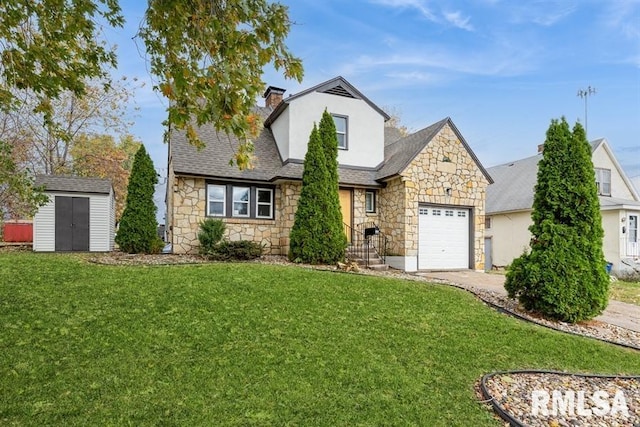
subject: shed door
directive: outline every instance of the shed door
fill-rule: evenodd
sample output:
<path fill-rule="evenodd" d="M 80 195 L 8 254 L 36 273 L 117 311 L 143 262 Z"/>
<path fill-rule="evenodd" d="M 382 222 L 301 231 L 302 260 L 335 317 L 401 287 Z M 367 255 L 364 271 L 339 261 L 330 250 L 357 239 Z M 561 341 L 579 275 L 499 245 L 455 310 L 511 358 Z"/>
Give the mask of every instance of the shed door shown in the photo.
<path fill-rule="evenodd" d="M 55 251 L 89 251 L 89 198 L 83 197 L 67 197 L 57 196 L 55 199 Z"/>
<path fill-rule="evenodd" d="M 469 247 L 469 221 L 470 209 L 429 206 L 421 206 L 419 210 L 419 242 L 418 253 L 419 257 L 418 264 L 418 269 L 468 269 L 470 256 Z"/>

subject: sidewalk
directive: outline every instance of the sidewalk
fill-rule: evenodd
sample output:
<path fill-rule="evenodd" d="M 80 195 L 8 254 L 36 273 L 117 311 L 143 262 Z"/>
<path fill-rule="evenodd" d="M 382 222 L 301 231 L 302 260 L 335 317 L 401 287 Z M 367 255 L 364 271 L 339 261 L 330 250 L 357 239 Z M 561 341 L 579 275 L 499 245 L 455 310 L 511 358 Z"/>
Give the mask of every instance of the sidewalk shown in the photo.
<path fill-rule="evenodd" d="M 463 271 L 443 272 L 418 272 L 416 274 L 422 277 L 441 280 L 466 287 L 473 287 L 496 292 L 504 295 L 508 294 L 504 288 L 505 275 L 499 274 L 495 274 L 471 271 L 472 270 L 461 270 Z M 635 305 L 612 300 L 610 300 L 608 306 L 603 314 L 595 318 L 597 320 L 629 329 L 635 331 L 640 332 L 640 306 Z"/>

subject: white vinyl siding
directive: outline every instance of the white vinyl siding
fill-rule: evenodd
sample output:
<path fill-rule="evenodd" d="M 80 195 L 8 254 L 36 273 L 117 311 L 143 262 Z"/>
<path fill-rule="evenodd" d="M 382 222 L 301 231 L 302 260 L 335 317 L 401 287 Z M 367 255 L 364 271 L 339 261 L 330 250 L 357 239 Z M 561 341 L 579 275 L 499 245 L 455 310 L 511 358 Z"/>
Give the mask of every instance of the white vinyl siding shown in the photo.
<path fill-rule="evenodd" d="M 44 205 L 39 208 L 34 217 L 33 224 L 33 250 L 37 252 L 53 252 L 55 249 L 55 195 L 50 193 L 46 193 L 50 200 Z"/>
<path fill-rule="evenodd" d="M 85 197 L 89 199 L 89 252 L 105 252 L 113 250 L 113 244 L 115 225 L 115 204 L 113 193 L 106 194 L 67 193 L 53 192 L 44 193 L 49 197 L 49 202 L 40 208 L 34 217 L 34 235 L 33 250 L 37 252 L 55 252 L 55 197 Z"/>

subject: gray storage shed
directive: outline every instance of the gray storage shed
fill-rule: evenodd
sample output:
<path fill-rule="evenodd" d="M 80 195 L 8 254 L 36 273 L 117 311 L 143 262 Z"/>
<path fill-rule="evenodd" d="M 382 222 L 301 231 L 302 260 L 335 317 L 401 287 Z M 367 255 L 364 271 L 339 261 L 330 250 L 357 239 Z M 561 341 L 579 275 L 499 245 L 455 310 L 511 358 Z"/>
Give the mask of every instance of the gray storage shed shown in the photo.
<path fill-rule="evenodd" d="M 44 186 L 49 202 L 40 207 L 34 217 L 33 224 L 33 250 L 49 252 L 58 251 L 78 251 L 103 252 L 112 251 L 114 247 L 115 221 L 115 196 L 110 179 L 91 178 L 57 175 L 38 175 L 36 179 L 35 186 Z"/>

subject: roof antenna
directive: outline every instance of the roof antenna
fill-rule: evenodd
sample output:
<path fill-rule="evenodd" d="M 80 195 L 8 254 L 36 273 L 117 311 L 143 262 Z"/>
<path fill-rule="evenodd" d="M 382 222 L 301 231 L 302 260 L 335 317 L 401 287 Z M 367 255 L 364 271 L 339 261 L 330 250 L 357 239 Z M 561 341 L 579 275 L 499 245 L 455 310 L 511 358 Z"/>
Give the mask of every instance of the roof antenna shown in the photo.
<path fill-rule="evenodd" d="M 587 141 L 588 139 L 588 97 L 592 95 L 596 94 L 596 89 L 591 87 L 592 86 L 588 86 L 587 89 L 580 89 L 576 95 L 584 99 L 585 103 L 585 136 L 587 136 Z"/>

